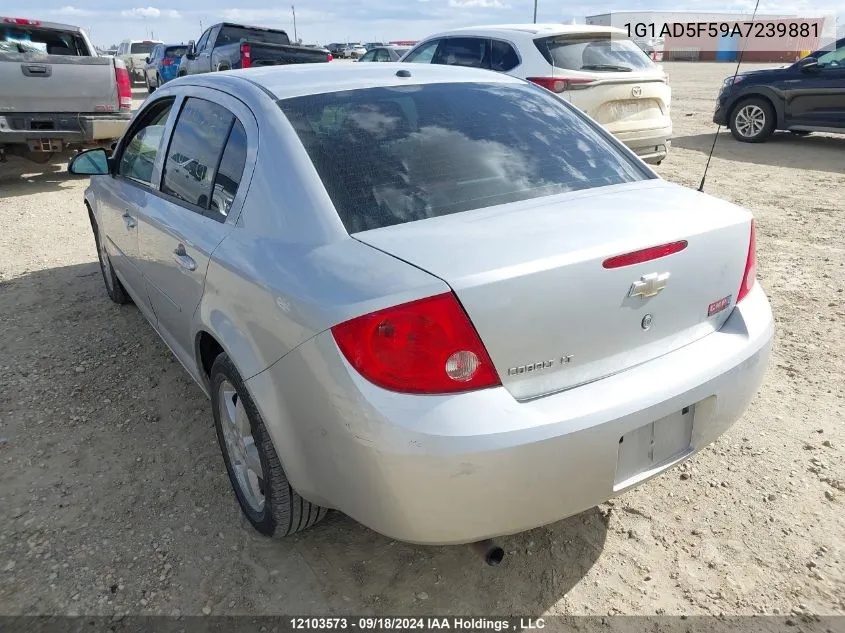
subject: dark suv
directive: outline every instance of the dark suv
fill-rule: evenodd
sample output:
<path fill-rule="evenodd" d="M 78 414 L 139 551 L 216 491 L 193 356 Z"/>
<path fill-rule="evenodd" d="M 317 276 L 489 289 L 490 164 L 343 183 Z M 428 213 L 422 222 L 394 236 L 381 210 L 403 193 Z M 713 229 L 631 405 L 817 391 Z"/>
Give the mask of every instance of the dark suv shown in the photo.
<path fill-rule="evenodd" d="M 776 130 L 785 130 L 802 135 L 815 131 L 845 133 L 845 38 L 837 41 L 834 49 L 817 51 L 788 67 L 745 72 L 725 79 L 720 92 L 713 121 L 721 125 L 727 125 L 736 139 L 743 142 L 763 142 Z"/>

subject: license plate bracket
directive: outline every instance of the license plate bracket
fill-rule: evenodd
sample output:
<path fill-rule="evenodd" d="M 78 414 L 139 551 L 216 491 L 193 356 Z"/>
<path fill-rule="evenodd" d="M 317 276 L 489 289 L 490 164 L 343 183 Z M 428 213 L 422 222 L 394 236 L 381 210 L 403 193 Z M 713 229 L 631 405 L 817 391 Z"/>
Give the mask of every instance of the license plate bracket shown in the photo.
<path fill-rule="evenodd" d="M 678 460 L 691 451 L 692 435 L 695 411 L 695 403 L 674 413 L 632 430 L 620 437 L 619 442 L 614 490 L 625 488 L 649 476 L 656 470 Z"/>

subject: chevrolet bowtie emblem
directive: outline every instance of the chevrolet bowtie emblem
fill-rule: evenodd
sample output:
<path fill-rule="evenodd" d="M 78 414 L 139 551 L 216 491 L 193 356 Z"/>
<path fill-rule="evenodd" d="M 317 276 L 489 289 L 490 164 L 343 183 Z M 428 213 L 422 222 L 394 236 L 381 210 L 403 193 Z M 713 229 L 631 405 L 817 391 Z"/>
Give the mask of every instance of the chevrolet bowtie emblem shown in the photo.
<path fill-rule="evenodd" d="M 665 273 L 652 273 L 647 275 L 643 275 L 638 281 L 633 282 L 628 294 L 629 297 L 639 297 L 643 299 L 655 296 L 666 287 L 667 282 L 671 274 L 667 272 Z"/>

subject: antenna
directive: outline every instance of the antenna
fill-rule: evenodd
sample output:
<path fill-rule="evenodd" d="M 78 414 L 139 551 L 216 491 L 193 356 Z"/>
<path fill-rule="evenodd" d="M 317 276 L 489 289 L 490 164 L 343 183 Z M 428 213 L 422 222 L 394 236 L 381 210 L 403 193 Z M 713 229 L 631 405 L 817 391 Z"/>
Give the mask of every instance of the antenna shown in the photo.
<path fill-rule="evenodd" d="M 700 184 L 698 188 L 698 192 L 703 192 L 708 168 L 718 140 L 721 128 L 721 124 L 718 124 L 707 160 Z M 740 67 L 747 43 L 747 38 L 743 38 L 743 45 L 738 57 L 737 63 L 733 77 L 734 83 Z M 760 0 L 756 0 L 753 12 L 752 11 L 751 23 L 753 23 L 759 6 Z"/>

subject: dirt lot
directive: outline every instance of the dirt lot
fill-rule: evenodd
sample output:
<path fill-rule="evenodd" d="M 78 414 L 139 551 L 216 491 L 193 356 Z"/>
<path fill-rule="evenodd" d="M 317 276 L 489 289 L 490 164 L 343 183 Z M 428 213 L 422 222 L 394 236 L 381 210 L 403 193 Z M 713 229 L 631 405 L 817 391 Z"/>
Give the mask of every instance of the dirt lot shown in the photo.
<path fill-rule="evenodd" d="M 779 135 L 766 145 L 742 145 L 723 132 L 708 177 L 707 192 L 749 207 L 757 216 L 760 277 L 771 298 L 777 321 L 777 340 L 766 382 L 745 416 L 721 440 L 686 465 L 591 511 L 544 528 L 501 540 L 508 554 L 502 568 L 488 568 L 465 547 L 419 547 L 391 541 L 336 513 L 314 529 L 290 540 L 272 541 L 256 536 L 239 513 L 217 446 L 208 403 L 133 306 L 116 307 L 106 297 L 81 196 L 87 180 L 66 176 L 60 163 L 44 168 L 14 161 L 0 167 L 0 613 L 119 613 L 244 614 L 310 613 L 637 614 L 739 614 L 808 612 L 845 615 L 845 173 L 845 137 Z M 669 180 L 697 187 L 714 131 L 710 118 L 719 81 L 732 70 L 718 64 L 667 64 L 673 87 L 674 147 L 659 171 Z"/>

